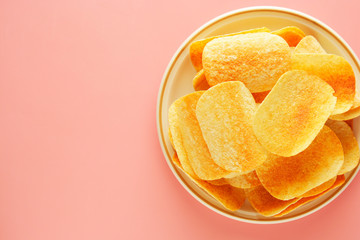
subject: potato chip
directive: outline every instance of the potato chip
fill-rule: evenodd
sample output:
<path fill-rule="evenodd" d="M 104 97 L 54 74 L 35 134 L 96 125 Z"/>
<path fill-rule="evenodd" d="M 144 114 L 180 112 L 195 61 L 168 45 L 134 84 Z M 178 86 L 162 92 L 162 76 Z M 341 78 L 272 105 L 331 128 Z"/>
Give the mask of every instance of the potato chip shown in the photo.
<path fill-rule="evenodd" d="M 295 47 L 300 42 L 303 37 L 305 37 L 305 33 L 300 29 L 298 27 L 292 26 L 288 26 L 270 33 L 278 35 L 280 36 L 287 42 L 290 47 Z"/>
<path fill-rule="evenodd" d="M 256 103 L 261 103 L 269 93 L 271 91 L 266 91 L 264 92 L 252 93 L 253 96 Z"/>
<path fill-rule="evenodd" d="M 232 33 L 224 35 L 214 36 L 192 42 L 190 46 L 190 58 L 192 63 L 196 70 L 196 71 L 200 71 L 203 68 L 202 63 L 202 56 L 204 48 L 208 42 L 209 42 L 214 39 L 219 38 L 249 33 L 264 32 L 270 32 L 269 28 L 263 27 L 261 28 L 252 29 L 234 33 Z"/>
<path fill-rule="evenodd" d="M 333 130 L 341 142 L 343 148 L 344 156 L 344 162 L 338 174 L 340 175 L 350 171 L 356 167 L 358 165 L 360 157 L 360 152 L 359 148 L 358 143 L 351 128 L 347 123 L 340 121 L 331 120 L 329 119 L 326 123 L 327 126 L 331 128 L 332 132 Z"/>
<path fill-rule="evenodd" d="M 326 53 L 326 51 L 325 51 L 317 40 L 317 39 L 312 36 L 308 35 L 309 36 L 305 36 L 297 45 L 294 51 L 294 54 L 301 53 Z"/>
<path fill-rule="evenodd" d="M 229 210 L 234 211 L 240 209 L 243 204 L 245 200 L 245 194 L 243 189 L 233 187 L 229 185 L 218 186 L 214 185 L 211 184 L 203 180 L 193 178 L 185 171 L 183 169 L 176 153 L 175 153 L 172 159 L 175 164 L 194 182 L 202 189 L 218 201 L 226 208 Z"/>
<path fill-rule="evenodd" d="M 209 84 L 208 84 L 204 74 L 204 72 L 202 68 L 196 75 L 193 80 L 193 86 L 196 91 L 202 90 L 206 90 L 210 88 Z"/>
<path fill-rule="evenodd" d="M 259 213 L 265 216 L 272 216 L 281 212 L 289 206 L 299 201 L 299 198 L 295 198 L 290 200 L 283 201 L 273 197 L 262 185 L 259 185 L 259 186 L 251 188 L 245 189 L 246 198 L 247 198 L 254 209 Z"/>
<path fill-rule="evenodd" d="M 227 179 L 222 178 L 220 179 L 212 180 L 208 180 L 207 182 L 213 185 L 220 186 L 224 185 L 228 185 L 229 183 L 225 180 Z"/>
<path fill-rule="evenodd" d="M 300 200 L 293 204 L 288 207 L 280 213 L 273 216 L 276 217 L 280 217 L 285 215 L 291 212 L 299 207 L 320 197 L 331 190 L 336 188 L 342 185 L 345 181 L 345 177 L 344 175 L 341 175 L 337 176 L 336 180 L 332 186 L 326 190 L 321 193 L 314 196 L 302 198 Z"/>
<path fill-rule="evenodd" d="M 303 197 L 301 198 L 313 196 L 318 194 L 326 190 L 332 186 L 335 182 L 336 181 L 336 177 L 333 177 L 333 178 L 327 181 L 312 189 L 300 196 Z"/>
<path fill-rule="evenodd" d="M 211 156 L 205 142 L 198 122 L 195 113 L 197 102 L 204 92 L 199 90 L 198 92 L 192 93 L 180 98 L 173 103 L 169 110 L 169 114 L 170 128 L 176 150 L 179 155 L 182 151 L 186 151 L 182 155 L 187 159 L 196 176 L 204 180 L 212 180 L 221 178 L 231 173 L 216 165 Z M 188 161 L 179 159 L 181 163 Z"/>
<path fill-rule="evenodd" d="M 279 36 L 268 33 L 251 33 L 249 34 L 243 34 L 234 36 L 215 39 L 206 45 L 203 52 L 203 67 L 206 78 L 210 86 L 213 86 L 220 83 L 228 81 L 242 81 L 251 92 L 261 92 L 270 90 L 275 84 L 278 79 L 282 74 L 290 69 L 291 61 L 290 49 L 284 40 Z"/>
<path fill-rule="evenodd" d="M 277 155 L 289 157 L 295 155 L 307 148 L 321 129 L 325 123 L 333 109 L 337 99 L 333 95 L 334 91 L 331 86 L 317 76 L 308 74 L 304 71 L 294 71 L 290 71 L 281 76 L 277 83 L 257 110 L 255 115 L 253 128 L 256 136 L 260 143 L 269 151 Z"/>
<path fill-rule="evenodd" d="M 334 109 L 332 113 L 333 115 L 343 113 L 349 110 L 354 102 L 355 88 L 355 78 L 354 73 L 351 66 L 343 57 L 331 54 L 315 54 L 311 53 L 307 54 L 294 54 L 292 58 L 292 69 L 304 70 L 311 74 L 317 75 L 318 76 L 332 86 L 335 91 L 334 96 L 338 98 Z"/>
<path fill-rule="evenodd" d="M 196 111 L 196 115 L 202 131 L 202 133 L 211 155 L 216 164 L 229 171 L 236 171 L 242 173 L 248 172 L 254 169 L 265 161 L 267 153 L 259 143 L 256 138 L 253 132 L 252 125 L 253 118 L 256 108 L 256 104 L 251 94 L 242 82 L 236 81 L 231 82 L 226 82 L 213 87 L 206 91 L 200 98 L 197 104 Z"/>
<path fill-rule="evenodd" d="M 226 178 L 224 179 L 226 182 L 234 187 L 243 188 L 243 189 L 248 188 L 257 187 L 255 186 L 261 185 L 260 181 L 257 176 L 255 170 L 252 171 L 248 173 L 231 178 Z"/>
<path fill-rule="evenodd" d="M 288 200 L 302 195 L 303 194 L 336 176 L 344 162 L 344 156 L 340 140 L 338 138 L 334 132 L 328 127 L 325 125 L 307 149 L 297 155 L 289 157 L 283 157 L 275 155 L 269 155 L 268 159 L 260 166 L 255 170 L 262 184 L 270 194 L 276 198 L 283 200 Z"/>
<path fill-rule="evenodd" d="M 350 120 L 356 117 L 360 116 L 360 96 L 357 90 L 356 89 L 354 101 L 351 108 L 346 112 L 341 114 L 333 115 L 330 116 L 330 119 L 337 120 Z"/>

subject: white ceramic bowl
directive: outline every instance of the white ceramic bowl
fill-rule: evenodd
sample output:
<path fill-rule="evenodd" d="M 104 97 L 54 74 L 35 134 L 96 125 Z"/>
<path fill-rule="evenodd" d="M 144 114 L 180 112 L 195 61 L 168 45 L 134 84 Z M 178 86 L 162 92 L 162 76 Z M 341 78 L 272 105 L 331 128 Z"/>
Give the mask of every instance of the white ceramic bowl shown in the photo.
<path fill-rule="evenodd" d="M 297 26 L 302 29 L 305 33 L 315 36 L 319 41 L 327 52 L 343 56 L 352 66 L 358 81 L 360 74 L 360 66 L 359 61 L 347 43 L 332 29 L 318 20 L 303 13 L 289 9 L 274 7 L 252 7 L 237 10 L 224 14 L 210 21 L 198 29 L 189 37 L 184 42 L 179 48 L 171 60 L 164 75 L 159 91 L 157 107 L 157 124 L 160 143 L 167 162 L 170 168 L 180 183 L 191 195 L 208 208 L 222 215 L 239 221 L 262 224 L 267 223 L 278 223 L 292 221 L 306 216 L 324 207 L 338 196 L 350 183 L 360 168 L 358 167 L 351 172 L 346 174 L 346 182 L 340 187 L 280 218 L 274 218 L 264 217 L 256 212 L 247 201 L 241 209 L 235 212 L 228 211 L 219 203 L 197 186 L 172 163 L 171 158 L 174 152 L 171 146 L 168 135 L 168 110 L 172 102 L 183 95 L 193 92 L 192 80 L 196 72 L 191 63 L 189 56 L 189 44 L 195 40 L 205 38 L 209 36 L 224 34 L 249 29 L 263 27 L 267 27 L 272 30 L 278 29 L 287 26 Z M 360 136 L 359 129 L 359 118 L 354 121 L 354 131 L 358 141 Z"/>

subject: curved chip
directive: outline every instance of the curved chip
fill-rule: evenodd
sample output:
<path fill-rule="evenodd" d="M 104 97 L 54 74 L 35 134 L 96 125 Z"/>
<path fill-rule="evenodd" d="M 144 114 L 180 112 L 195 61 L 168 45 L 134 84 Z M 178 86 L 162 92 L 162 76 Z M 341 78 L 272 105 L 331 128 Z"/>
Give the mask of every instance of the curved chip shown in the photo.
<path fill-rule="evenodd" d="M 281 212 L 289 206 L 295 203 L 300 200 L 300 198 L 296 198 L 289 200 L 284 201 L 273 197 L 271 194 L 267 192 L 265 188 L 261 185 L 258 186 L 253 188 L 245 189 L 246 198 L 247 198 L 254 209 L 259 213 L 265 216 L 272 216 L 277 214 Z"/>
<path fill-rule="evenodd" d="M 193 86 L 195 90 L 195 91 L 206 90 L 210 88 L 209 84 L 208 84 L 205 76 L 204 73 L 203 69 L 196 74 L 193 80 Z"/>
<path fill-rule="evenodd" d="M 207 182 L 213 185 L 220 186 L 224 185 L 228 185 L 229 183 L 225 180 L 227 179 L 222 178 L 221 179 L 209 180 Z"/>
<path fill-rule="evenodd" d="M 358 92 L 359 91 L 356 91 L 354 101 L 351 108 L 346 112 L 341 114 L 333 115 L 330 116 L 330 119 L 337 120 L 349 120 L 357 117 L 360 116 L 360 96 Z"/>
<path fill-rule="evenodd" d="M 290 157 L 284 157 L 273 155 L 269 155 L 269 158 L 260 166 L 255 170 L 262 184 L 271 195 L 282 200 L 286 200 L 301 196 L 303 194 L 336 176 L 344 162 L 344 156 L 341 143 L 337 136 L 330 128 L 325 125 L 307 149 L 297 155 Z"/>
<path fill-rule="evenodd" d="M 226 182 L 234 187 L 242 188 L 244 188 L 242 189 L 255 187 L 262 184 L 256 174 L 256 172 L 255 170 L 248 173 L 231 178 L 226 178 L 224 179 Z"/>
<path fill-rule="evenodd" d="M 229 185 L 225 185 L 219 186 L 213 185 L 205 181 L 199 179 L 195 179 L 192 177 L 186 172 L 183 169 L 176 153 L 173 156 L 172 161 L 186 174 L 187 174 L 190 179 L 202 189 L 218 201 L 226 208 L 231 211 L 235 211 L 241 208 L 241 207 L 245 201 L 245 193 L 243 189 L 233 187 Z"/>
<path fill-rule="evenodd" d="M 253 132 L 252 125 L 253 117 L 257 107 L 253 97 L 244 84 L 238 81 L 226 82 L 213 87 L 206 91 L 200 98 L 197 104 L 196 111 L 196 115 L 202 131 L 203 136 L 206 142 L 211 155 L 216 164 L 229 171 L 236 171 L 242 173 L 248 172 L 254 169 L 265 161 L 267 155 L 266 151 L 257 140 Z"/>
<path fill-rule="evenodd" d="M 310 35 L 309 35 L 307 36 L 306 36 L 299 42 L 294 50 L 294 53 L 326 53 L 326 51 L 325 51 L 317 40 L 317 39 Z"/>
<path fill-rule="evenodd" d="M 347 123 L 340 121 L 328 120 L 325 124 L 332 129 L 335 133 L 341 142 L 343 148 L 344 156 L 344 162 L 338 174 L 343 174 L 350 171 L 356 167 L 358 165 L 360 157 L 360 152 L 359 148 L 358 143 L 351 128 Z"/>
<path fill-rule="evenodd" d="M 310 75 L 304 71 L 293 70 L 283 74 L 266 98 L 260 105 L 255 115 L 253 128 L 256 136 L 260 143 L 269 151 L 277 155 L 284 156 L 292 156 L 297 154 L 307 148 L 321 129 L 325 123 L 333 109 L 337 99 L 333 95 L 334 91 L 329 84 L 314 75 Z"/>
<path fill-rule="evenodd" d="M 170 129 L 175 149 L 179 156 L 180 161 L 185 171 L 193 177 L 197 177 L 204 180 L 210 180 L 219 179 L 231 173 L 216 165 L 211 156 L 202 135 L 200 127 L 195 114 L 196 104 L 204 92 L 199 90 L 198 92 L 192 93 L 182 97 L 175 101 L 171 106 L 169 110 L 169 121 Z M 190 168 L 193 170 L 195 174 L 188 170 Z"/>
<path fill-rule="evenodd" d="M 318 76 L 329 84 L 335 91 L 334 96 L 338 98 L 334 109 L 332 113 L 333 115 L 343 113 L 349 110 L 353 104 L 355 93 L 355 78 L 354 73 L 351 66 L 343 57 L 331 54 L 324 54 L 306 53 L 301 54 L 294 54 L 292 57 L 292 69 L 304 70 L 311 74 L 317 75 Z"/>
<path fill-rule="evenodd" d="M 285 215 L 289 213 L 303 205 L 316 199 L 322 196 L 331 190 L 336 188 L 342 185 L 345 181 L 345 177 L 344 175 L 340 175 L 336 177 L 336 180 L 332 186 L 326 190 L 321 193 L 318 194 L 310 197 L 301 198 L 300 200 L 293 204 L 288 207 L 284 210 L 278 214 L 274 215 L 274 217 L 280 217 Z"/>
<path fill-rule="evenodd" d="M 249 33 L 264 32 L 270 32 L 269 28 L 263 27 L 259 28 L 247 30 L 239 32 L 222 35 L 214 36 L 199 40 L 192 42 L 190 46 L 190 58 L 192 63 L 196 70 L 196 71 L 200 71 L 203 68 L 202 63 L 202 56 L 204 48 L 205 47 L 207 43 L 214 39 L 219 38 Z"/>
<path fill-rule="evenodd" d="M 324 191 L 329 188 L 335 183 L 336 179 L 336 177 L 333 177 L 333 178 L 327 181 L 312 189 L 300 196 L 303 197 L 301 198 L 313 196 L 318 194 Z"/>
<path fill-rule="evenodd" d="M 305 33 L 300 29 L 298 27 L 292 26 L 288 26 L 272 32 L 270 33 L 278 35 L 280 36 L 287 42 L 290 47 L 295 47 L 300 42 L 303 37 L 305 37 Z"/>
<path fill-rule="evenodd" d="M 269 90 L 274 86 L 278 78 L 285 72 L 290 69 L 291 61 L 290 49 L 286 42 L 279 36 L 268 33 L 251 33 L 215 39 L 207 44 L 204 49 L 203 56 L 203 67 L 206 78 L 210 86 L 213 86 L 220 83 L 228 81 L 242 81 L 251 92 L 261 92 Z"/>

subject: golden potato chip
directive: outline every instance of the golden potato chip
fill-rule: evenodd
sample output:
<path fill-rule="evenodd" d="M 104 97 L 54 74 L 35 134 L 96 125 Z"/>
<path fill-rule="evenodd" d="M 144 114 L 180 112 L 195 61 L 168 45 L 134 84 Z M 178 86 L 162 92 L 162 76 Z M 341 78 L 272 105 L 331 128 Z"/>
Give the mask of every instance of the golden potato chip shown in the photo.
<path fill-rule="evenodd" d="M 205 77 L 203 69 L 196 74 L 196 75 L 193 80 L 193 86 L 196 91 L 202 90 L 206 90 L 210 88 Z"/>
<path fill-rule="evenodd" d="M 188 175 L 191 180 L 197 184 L 197 185 L 211 196 L 220 202 L 223 206 L 229 210 L 234 211 L 240 209 L 243 204 L 245 200 L 245 194 L 243 189 L 233 187 L 229 185 L 225 185 L 219 186 L 213 185 L 205 181 L 199 179 L 195 179 L 190 176 L 186 171 L 184 171 L 178 158 L 176 153 L 175 153 L 172 159 L 175 164 L 186 174 Z"/>
<path fill-rule="evenodd" d="M 234 33 L 232 33 L 224 35 L 214 36 L 192 42 L 190 46 L 190 58 L 192 63 L 196 70 L 196 71 L 200 71 L 203 68 L 202 63 L 202 58 L 203 50 L 206 44 L 212 40 L 218 38 L 226 37 L 231 36 L 242 34 L 250 33 L 263 32 L 270 32 L 269 28 L 263 27 L 261 28 L 252 29 Z"/>
<path fill-rule="evenodd" d="M 182 97 L 175 101 L 171 106 L 169 110 L 169 117 L 170 129 L 172 136 L 174 145 L 179 157 L 181 163 L 185 170 L 183 162 L 187 164 L 189 163 L 196 176 L 204 180 L 210 180 L 219 179 L 231 173 L 215 164 L 210 154 L 207 146 L 203 138 L 201 130 L 195 114 L 197 102 L 204 92 L 199 90 L 198 92 L 192 93 Z M 190 175 L 194 176 L 190 171 Z M 185 158 L 182 161 L 181 157 Z"/>
<path fill-rule="evenodd" d="M 262 92 L 252 93 L 252 94 L 256 103 L 261 103 L 269 93 L 271 91 L 264 91 L 266 92 Z"/>
<path fill-rule="evenodd" d="M 255 170 L 262 184 L 269 193 L 276 198 L 283 200 L 288 200 L 302 195 L 303 194 L 336 176 L 344 162 L 344 156 L 341 143 L 337 136 L 330 128 L 325 125 L 307 149 L 297 155 L 289 157 L 283 157 L 275 155 L 270 155 L 266 161 Z"/>
<path fill-rule="evenodd" d="M 251 188 L 245 189 L 246 198 L 247 198 L 254 209 L 259 213 L 265 216 L 272 216 L 279 213 L 285 209 L 289 206 L 299 201 L 299 198 L 295 198 L 290 200 L 283 201 L 273 197 L 262 185 L 259 185 L 259 186 Z"/>
<path fill-rule="evenodd" d="M 287 42 L 290 47 L 295 47 L 300 42 L 303 37 L 305 37 L 305 33 L 300 29 L 298 27 L 292 26 L 288 26 L 270 33 L 278 35 L 280 36 Z"/>
<path fill-rule="evenodd" d="M 257 187 L 255 186 L 261 185 L 260 181 L 257 176 L 255 170 L 252 171 L 248 173 L 231 178 L 226 178 L 224 179 L 226 182 L 234 187 L 243 188 L 243 189 L 248 188 Z"/>
<path fill-rule="evenodd" d="M 318 198 L 331 190 L 336 188 L 342 185 L 345 181 L 345 177 L 344 175 L 341 175 L 337 176 L 336 180 L 332 186 L 326 190 L 321 193 L 314 196 L 302 198 L 300 200 L 293 204 L 288 207 L 284 210 L 278 214 L 274 215 L 274 217 L 280 217 L 285 215 L 291 212 L 301 206 Z"/>
<path fill-rule="evenodd" d="M 317 39 L 312 36 L 308 35 L 309 36 L 305 36 L 297 45 L 294 51 L 295 55 L 297 53 L 326 53 L 326 51 L 325 51 L 317 40 Z"/>
<path fill-rule="evenodd" d="M 230 184 L 225 180 L 227 179 L 222 178 L 220 179 L 212 180 L 208 180 L 207 182 L 213 185 L 215 185 L 220 186 Z"/>
<path fill-rule="evenodd" d="M 332 186 L 335 182 L 337 177 L 333 177 L 333 178 L 327 181 L 312 189 L 300 196 L 303 197 L 301 198 L 313 196 L 318 194 L 324 191 Z"/>
<path fill-rule="evenodd" d="M 277 155 L 284 156 L 293 156 L 307 148 L 321 129 L 325 123 L 333 109 L 337 99 L 333 95 L 334 91 L 331 86 L 317 76 L 308 74 L 304 71 L 294 70 L 283 74 L 256 112 L 254 119 L 253 129 L 256 136 L 260 143 L 269 151 Z"/>
<path fill-rule="evenodd" d="M 330 116 L 330 119 L 337 120 L 350 120 L 356 117 L 360 116 L 360 96 L 357 90 L 355 92 L 355 96 L 354 101 L 351 108 L 346 112 L 341 114 L 333 115 Z"/>
<path fill-rule="evenodd" d="M 351 66 L 343 57 L 331 54 L 318 54 L 310 53 L 308 54 L 305 53 L 301 54 L 294 54 L 292 57 L 292 69 L 304 70 L 308 72 L 309 74 L 313 74 L 318 76 L 329 84 L 335 91 L 334 96 L 338 98 L 334 109 L 332 113 L 333 115 L 343 113 L 349 110 L 354 102 L 355 88 L 355 78 L 354 73 Z"/>
<path fill-rule="evenodd" d="M 356 167 L 358 165 L 360 157 L 360 152 L 359 148 L 358 143 L 351 128 L 347 123 L 340 121 L 331 120 L 329 119 L 326 123 L 327 126 L 331 128 L 332 132 L 333 130 L 341 142 L 343 148 L 344 156 L 344 162 L 341 168 L 338 173 L 340 175 L 350 171 Z"/>
<path fill-rule="evenodd" d="M 213 86 L 220 83 L 228 81 L 242 81 L 251 92 L 261 92 L 270 90 L 275 84 L 278 79 L 282 74 L 290 69 L 291 59 L 290 48 L 281 37 L 268 33 L 251 33 L 215 39 L 208 43 L 205 47 L 203 53 L 203 67 L 206 78 L 210 86 Z"/>
<path fill-rule="evenodd" d="M 267 153 L 257 140 L 253 132 L 252 125 L 253 118 L 256 108 L 256 104 L 251 94 L 242 82 L 236 81 L 231 82 L 226 82 L 213 87 L 206 91 L 200 98 L 197 104 L 196 111 L 196 115 L 202 131 L 202 133 L 211 155 L 216 164 L 229 171 L 236 171 L 242 173 L 248 172 L 254 169 L 265 161 Z"/>

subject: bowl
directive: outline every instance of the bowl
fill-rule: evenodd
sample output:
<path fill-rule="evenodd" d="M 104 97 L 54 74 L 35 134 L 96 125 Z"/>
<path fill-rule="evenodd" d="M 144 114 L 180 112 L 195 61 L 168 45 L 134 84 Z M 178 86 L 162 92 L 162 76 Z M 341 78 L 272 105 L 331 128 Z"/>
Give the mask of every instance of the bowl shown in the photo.
<path fill-rule="evenodd" d="M 193 92 L 192 80 L 196 73 L 189 57 L 189 46 L 191 42 L 211 36 L 225 34 L 254 28 L 267 27 L 271 30 L 275 30 L 287 26 L 296 26 L 303 30 L 307 35 L 312 35 L 317 38 L 323 47 L 327 52 L 343 56 L 351 65 L 354 71 L 356 79 L 359 80 L 360 70 L 360 65 L 358 59 L 348 44 L 333 30 L 328 26 L 316 19 L 306 14 L 294 10 L 277 7 L 252 7 L 240 9 L 226 13 L 209 21 L 198 29 L 186 39 L 176 52 L 170 62 L 163 77 L 158 96 L 157 109 L 157 126 L 160 143 L 166 160 L 171 170 L 181 185 L 196 199 L 205 206 L 212 210 L 226 217 L 236 220 L 250 223 L 263 224 L 280 223 L 292 221 L 309 215 L 319 210 L 327 205 L 343 192 L 353 179 L 359 170 L 359 166 L 352 171 L 346 174 L 346 181 L 342 186 L 331 191 L 319 198 L 305 205 L 282 217 L 277 218 L 273 217 L 265 217 L 257 213 L 247 201 L 240 210 L 233 212 L 226 209 L 219 203 L 195 184 L 173 164 L 171 158 L 174 152 L 169 140 L 168 133 L 168 110 L 173 101 L 186 94 Z M 354 129 L 354 133 L 359 142 L 360 137 L 359 124 L 360 119 L 354 119 L 353 125 Z"/>

